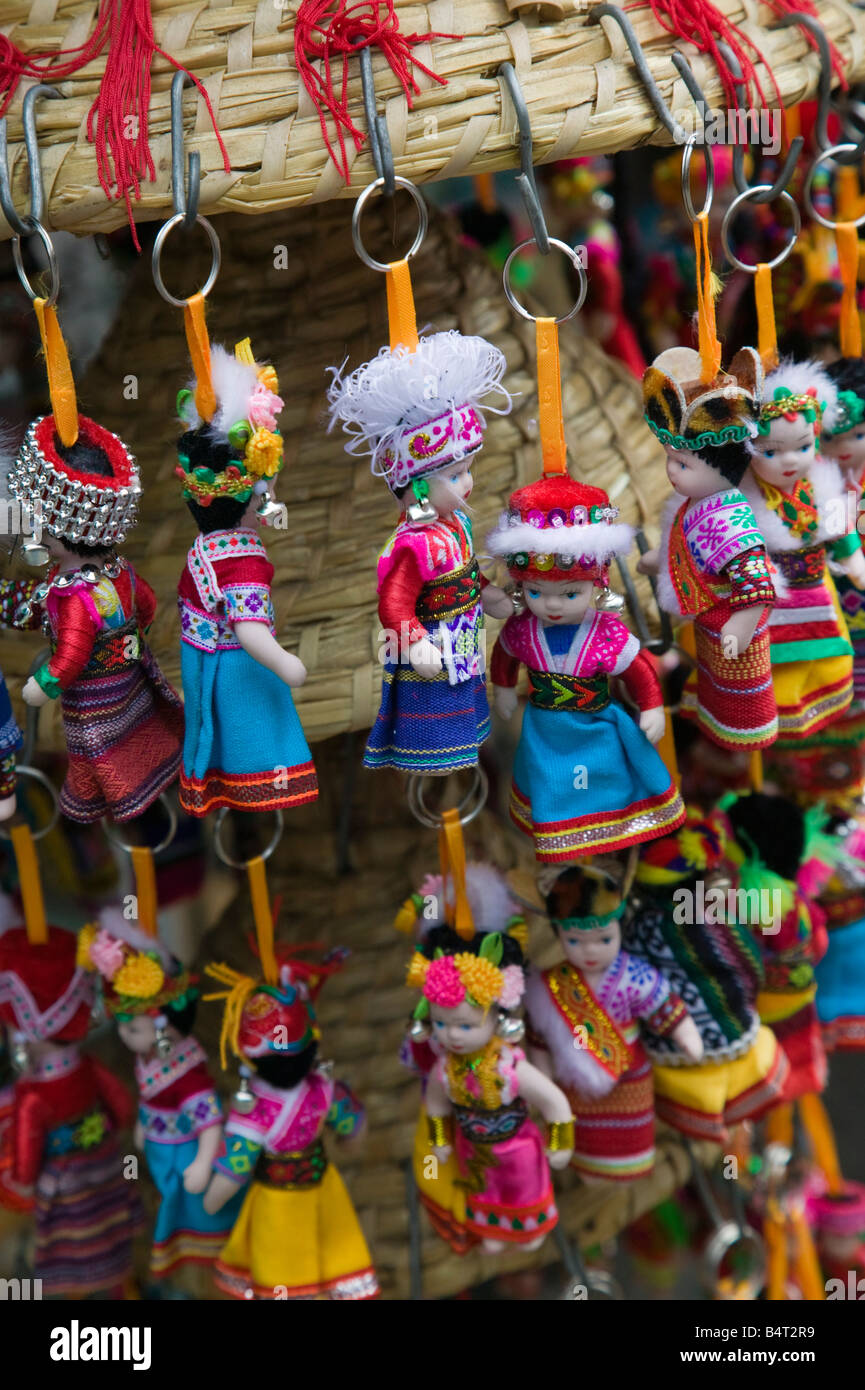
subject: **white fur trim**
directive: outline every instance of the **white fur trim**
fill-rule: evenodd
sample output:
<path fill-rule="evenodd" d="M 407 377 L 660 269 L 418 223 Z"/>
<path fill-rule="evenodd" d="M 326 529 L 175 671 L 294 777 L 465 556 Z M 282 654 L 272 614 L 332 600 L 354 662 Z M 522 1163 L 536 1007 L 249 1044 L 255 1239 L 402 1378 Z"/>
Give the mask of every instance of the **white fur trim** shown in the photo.
<path fill-rule="evenodd" d="M 669 575 L 669 540 L 673 524 L 677 513 L 685 500 L 678 494 L 673 492 L 664 505 L 661 521 L 661 539 L 659 549 L 659 570 L 656 578 L 659 606 L 666 612 L 676 616 L 681 616 L 681 609 L 678 597 Z"/>
<path fill-rule="evenodd" d="M 766 377 L 762 394 L 761 407 L 772 403 L 775 388 L 785 388 L 795 395 L 803 395 L 812 387 L 817 391 L 817 402 L 825 403 L 824 416 L 832 414 L 836 408 L 838 394 L 837 387 L 819 363 L 810 360 L 798 362 L 790 358 L 781 361 L 778 367 Z"/>
<path fill-rule="evenodd" d="M 526 523 L 509 526 L 503 513 L 500 525 L 487 536 L 487 546 L 492 554 L 501 555 L 522 552 L 533 554 L 560 554 L 570 557 L 588 556 L 594 559 L 600 559 L 608 555 L 625 555 L 632 546 L 635 529 L 627 524 L 596 522 L 580 526 L 576 525 L 538 528 Z"/>
<path fill-rule="evenodd" d="M 509 919 L 519 913 L 519 907 L 514 898 L 503 874 L 497 867 L 485 862 L 473 862 L 466 865 L 466 892 L 477 932 L 504 932 Z M 418 935 L 423 939 L 431 929 L 445 924 L 445 903 L 443 898 L 441 874 L 428 877 L 418 891 L 425 896 L 435 896 L 440 910 L 436 915 L 430 918 L 422 917 L 417 922 Z M 452 895 L 451 879 L 449 875 L 448 884 Z"/>
<path fill-rule="evenodd" d="M 818 531 L 810 544 L 834 540 L 845 534 L 847 521 L 846 496 L 838 465 L 833 461 L 818 456 L 809 473 L 819 517 Z M 802 538 L 793 535 L 777 514 L 768 507 L 753 471 L 749 469 L 742 482 L 741 488 L 751 506 L 770 553 L 791 552 L 803 548 Z"/>
<path fill-rule="evenodd" d="M 575 1046 L 574 1036 L 556 1007 L 540 974 L 530 970 L 525 995 L 525 1007 L 533 1028 L 546 1042 L 551 1055 L 555 1079 L 587 1098 L 598 1099 L 610 1093 L 617 1083 L 594 1059 L 586 1049 Z"/>
<path fill-rule="evenodd" d="M 98 925 L 112 936 L 124 942 L 137 951 L 144 953 L 153 953 L 158 956 L 164 968 L 172 969 L 172 955 L 160 940 L 147 934 L 124 917 L 120 909 L 114 906 L 109 906 L 101 910 L 98 915 Z"/>
<path fill-rule="evenodd" d="M 232 353 L 217 343 L 211 346 L 211 375 L 218 408 L 209 424 L 209 430 L 215 437 L 226 436 L 232 425 L 248 419 L 250 401 L 258 383 L 258 366 L 239 362 Z M 194 430 L 199 428 L 204 422 L 198 412 L 195 402 L 195 378 L 188 384 L 193 396 L 186 404 L 181 418 L 187 429 Z"/>

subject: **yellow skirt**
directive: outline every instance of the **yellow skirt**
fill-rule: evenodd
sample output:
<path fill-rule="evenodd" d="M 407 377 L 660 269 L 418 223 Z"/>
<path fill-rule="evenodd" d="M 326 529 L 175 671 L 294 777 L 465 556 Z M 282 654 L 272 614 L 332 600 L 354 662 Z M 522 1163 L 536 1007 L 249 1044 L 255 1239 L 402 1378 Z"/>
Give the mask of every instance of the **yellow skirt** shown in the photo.
<path fill-rule="evenodd" d="M 363 1300 L 377 1297 L 378 1287 L 368 1248 L 344 1182 L 333 1165 L 328 1165 L 321 1183 L 303 1188 L 279 1188 L 252 1181 L 235 1225 L 216 1264 L 214 1274 L 216 1286 L 237 1299 L 300 1299 Z"/>
<path fill-rule="evenodd" d="M 772 673 L 778 716 L 778 741 L 804 738 L 829 725 L 849 708 L 853 695 L 853 651 L 851 643 L 849 653 L 790 662 L 773 662 Z M 840 637 L 849 643 L 849 633 L 832 576 L 827 572 L 823 580 L 831 598 Z"/>
<path fill-rule="evenodd" d="M 658 1066 L 654 1068 L 655 1106 L 657 1116 L 680 1131 L 692 1137 L 722 1142 L 729 1127 L 748 1119 L 756 1119 L 781 1099 L 789 1071 L 787 1058 L 770 1028 L 761 1026 L 751 1047 L 745 1054 L 733 1060 L 687 1067 Z"/>
<path fill-rule="evenodd" d="M 476 1243 L 476 1239 L 465 1227 L 466 1208 L 465 1187 L 460 1180 L 458 1165 L 453 1151 L 447 1163 L 433 1162 L 425 1108 L 421 1108 L 414 1139 L 413 1172 L 419 1195 L 436 1233 L 450 1244 L 455 1253 L 464 1253 Z"/>

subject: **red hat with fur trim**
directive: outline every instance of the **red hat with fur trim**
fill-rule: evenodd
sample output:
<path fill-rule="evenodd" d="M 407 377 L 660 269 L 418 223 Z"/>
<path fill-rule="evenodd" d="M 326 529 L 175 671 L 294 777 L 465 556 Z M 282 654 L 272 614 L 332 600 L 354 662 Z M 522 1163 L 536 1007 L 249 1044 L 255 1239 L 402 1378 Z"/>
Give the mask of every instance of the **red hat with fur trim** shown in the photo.
<path fill-rule="evenodd" d="M 487 543 L 490 553 L 504 557 L 511 575 L 517 579 L 594 581 L 605 584 L 607 567 L 614 556 L 625 554 L 633 542 L 633 528 L 615 522 L 618 512 L 603 489 L 579 483 L 568 476 L 544 478 L 513 493 L 496 529 L 488 537 Z"/>
<path fill-rule="evenodd" d="M 95 992 L 93 978 L 76 962 L 76 936 L 55 926 L 48 927 L 48 941 L 44 944 L 31 944 L 24 926 L 8 928 L 0 937 L 0 1018 L 11 1028 L 32 1042 L 54 1039 L 59 1042 L 71 1042 L 84 1038 L 88 1031 Z"/>

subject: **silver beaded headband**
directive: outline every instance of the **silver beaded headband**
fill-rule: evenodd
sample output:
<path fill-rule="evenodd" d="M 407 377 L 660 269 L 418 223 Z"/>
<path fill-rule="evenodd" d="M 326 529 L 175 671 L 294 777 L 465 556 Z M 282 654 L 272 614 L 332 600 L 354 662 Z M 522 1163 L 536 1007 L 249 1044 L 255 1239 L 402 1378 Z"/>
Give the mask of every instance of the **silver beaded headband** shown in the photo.
<path fill-rule="evenodd" d="M 30 425 L 8 476 L 8 489 L 11 497 L 30 511 L 33 521 L 58 539 L 98 546 L 108 546 L 125 541 L 127 532 L 137 523 L 138 502 L 141 492 L 138 472 L 132 456 L 118 437 L 98 427 L 99 434 L 119 448 L 129 472 L 129 485 L 119 486 L 86 484 L 70 476 L 47 457 L 38 440 L 37 432 L 45 417 L 41 417 Z"/>

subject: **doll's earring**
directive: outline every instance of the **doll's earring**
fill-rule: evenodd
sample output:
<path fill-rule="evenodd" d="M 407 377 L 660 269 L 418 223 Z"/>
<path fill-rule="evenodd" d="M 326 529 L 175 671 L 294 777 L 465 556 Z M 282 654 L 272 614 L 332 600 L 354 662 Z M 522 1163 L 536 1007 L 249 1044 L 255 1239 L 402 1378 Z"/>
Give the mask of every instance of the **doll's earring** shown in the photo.
<path fill-rule="evenodd" d="M 248 1082 L 251 1074 L 249 1068 L 241 1065 L 239 1069 L 239 1083 L 237 1089 L 232 1097 L 232 1106 L 239 1114 L 249 1114 L 255 1106 L 255 1097 Z"/>
<path fill-rule="evenodd" d="M 415 526 L 427 525 L 437 520 L 438 514 L 429 499 L 429 485 L 425 479 L 416 479 L 410 484 L 415 499 L 406 510 L 407 519 L 410 525 Z"/>
<path fill-rule="evenodd" d="M 504 1041 L 510 1044 L 519 1043 L 525 1036 L 525 1026 L 522 1018 L 500 1011 L 495 1034 Z"/>
<path fill-rule="evenodd" d="M 625 601 L 623 596 L 613 591 L 605 585 L 597 591 L 595 602 L 596 611 L 618 614 L 624 609 Z"/>
<path fill-rule="evenodd" d="M 431 1029 L 427 1019 L 416 1018 L 412 1020 L 409 1031 L 410 1040 L 417 1043 L 425 1041 L 430 1037 Z"/>
<path fill-rule="evenodd" d="M 512 587 L 506 588 L 506 592 L 508 592 L 512 602 L 515 616 L 519 616 L 526 610 L 526 605 L 523 590 L 522 583 L 518 581 Z"/>
<path fill-rule="evenodd" d="M 29 1064 L 29 1054 L 26 1039 L 23 1034 L 18 1034 L 13 1037 L 12 1046 L 10 1052 L 10 1058 L 13 1068 L 20 1073 L 27 1071 Z"/>
<path fill-rule="evenodd" d="M 43 568 L 49 564 L 51 556 L 47 548 L 42 544 L 30 541 L 22 543 L 21 550 L 22 559 L 27 566 L 33 568 Z"/>
<path fill-rule="evenodd" d="M 155 1048 L 158 1056 L 164 1058 L 170 1053 L 172 1046 L 172 1042 L 166 1031 L 168 1019 L 163 1015 L 160 1015 L 155 1021 L 156 1036 L 155 1043 Z"/>
<path fill-rule="evenodd" d="M 256 511 L 256 515 L 260 523 L 265 526 L 276 529 L 287 529 L 287 522 L 288 514 L 285 504 L 278 502 L 266 493 Z"/>

